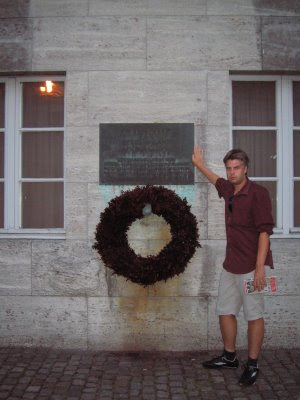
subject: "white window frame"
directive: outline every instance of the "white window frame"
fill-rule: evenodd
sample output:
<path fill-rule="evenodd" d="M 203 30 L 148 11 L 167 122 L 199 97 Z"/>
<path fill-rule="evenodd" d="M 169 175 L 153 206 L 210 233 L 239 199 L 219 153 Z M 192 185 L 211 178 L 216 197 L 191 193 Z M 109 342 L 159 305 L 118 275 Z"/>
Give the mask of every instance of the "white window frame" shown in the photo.
<path fill-rule="evenodd" d="M 65 82 L 65 77 L 61 75 L 59 76 L 48 75 L 46 76 L 33 76 L 0 78 L 0 82 L 5 82 L 5 127 L 4 132 L 5 138 L 4 161 L 4 229 L 0 228 L 0 238 L 33 238 L 44 239 L 48 238 L 61 239 L 65 239 L 65 228 L 29 229 L 20 228 L 21 222 L 21 182 L 30 181 L 39 182 L 48 181 L 63 182 L 64 186 L 64 205 L 65 203 L 65 162 L 63 162 L 64 167 L 63 178 L 59 179 L 25 179 L 21 177 L 21 132 L 28 131 L 49 131 L 49 128 L 22 128 L 22 95 L 21 84 L 24 82 L 43 82 L 48 80 Z M 64 139 L 64 143 L 63 156 L 65 161 L 65 122 L 66 118 L 65 95 L 64 100 L 64 127 L 51 127 L 51 131 L 63 131 Z M 65 225 L 65 206 L 64 208 L 64 227 Z"/>
<path fill-rule="evenodd" d="M 293 128 L 293 114 L 292 81 L 300 81 L 300 76 L 284 75 L 230 75 L 230 111 L 229 115 L 230 119 L 230 146 L 232 149 L 233 143 L 233 130 L 277 130 L 277 157 L 276 162 L 277 177 L 248 177 L 256 181 L 277 181 L 277 226 L 274 230 L 273 238 L 300 238 L 300 228 L 293 227 L 293 205 L 294 201 L 293 190 L 294 180 L 300 181 L 299 178 L 294 179 L 293 174 Z M 232 81 L 274 81 L 276 85 L 276 127 L 243 126 L 241 127 L 232 125 Z"/>

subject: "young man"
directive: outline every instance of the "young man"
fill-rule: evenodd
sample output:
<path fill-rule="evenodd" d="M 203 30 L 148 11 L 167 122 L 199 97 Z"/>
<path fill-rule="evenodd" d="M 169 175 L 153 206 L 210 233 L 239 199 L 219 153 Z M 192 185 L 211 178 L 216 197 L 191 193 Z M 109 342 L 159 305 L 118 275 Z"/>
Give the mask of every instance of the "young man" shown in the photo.
<path fill-rule="evenodd" d="M 219 196 L 225 200 L 225 218 L 227 242 L 226 255 L 220 280 L 217 306 L 217 310 L 224 347 L 223 355 L 203 363 L 204 368 L 237 368 L 239 364 L 236 354 L 237 316 L 242 305 L 245 319 L 248 323 L 248 360 L 244 371 L 239 380 L 240 384 L 250 385 L 254 383 L 258 375 L 259 371 L 257 362 L 264 337 L 264 321 L 263 317 L 264 305 L 264 296 L 261 290 L 266 286 L 265 273 L 266 266 L 273 268 L 272 258 L 269 239 L 274 225 L 271 210 L 271 203 L 268 191 L 263 187 L 249 180 L 247 176 L 249 159 L 246 153 L 239 149 L 233 149 L 226 154 L 223 160 L 226 168 L 227 180 L 219 177 L 205 165 L 202 148 L 197 146 L 192 157 L 193 163 L 217 189 Z M 244 294 L 244 279 L 254 278 L 254 286 L 259 292 L 254 294 Z"/>

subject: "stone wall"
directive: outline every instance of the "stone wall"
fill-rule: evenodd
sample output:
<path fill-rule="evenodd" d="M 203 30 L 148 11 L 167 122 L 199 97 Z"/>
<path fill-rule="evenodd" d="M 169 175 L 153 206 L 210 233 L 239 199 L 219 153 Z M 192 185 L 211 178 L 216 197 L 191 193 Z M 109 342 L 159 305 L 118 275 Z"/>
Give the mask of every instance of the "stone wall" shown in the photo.
<path fill-rule="evenodd" d="M 195 124 L 195 141 L 205 146 L 207 162 L 216 172 L 224 176 L 222 158 L 229 145 L 229 71 L 291 71 L 300 69 L 300 5 L 297 1 L 203 0 L 116 0 L 33 0 L 21 1 L 1 0 L 0 67 L 2 72 L 39 71 L 43 72 L 66 71 L 65 204 L 66 236 L 64 240 L 0 239 L 0 345 L 53 346 L 67 348 L 86 348 L 108 350 L 188 350 L 222 348 L 215 309 L 218 282 L 225 250 L 223 204 L 213 187 L 196 171 L 194 187 L 171 187 L 187 198 L 198 220 L 202 247 L 198 250 L 184 273 L 176 278 L 144 288 L 111 273 L 92 249 L 95 227 L 109 199 L 120 193 L 121 187 L 99 187 L 99 123 L 187 122 Z M 266 298 L 266 331 L 265 347 L 295 347 L 300 345 L 299 296 L 300 239 L 271 239 L 279 285 L 278 293 Z M 138 228 L 133 238 L 136 248 L 155 247 L 160 234 L 149 222 L 153 235 L 140 237 Z M 238 347 L 246 347 L 246 326 L 241 315 Z"/>

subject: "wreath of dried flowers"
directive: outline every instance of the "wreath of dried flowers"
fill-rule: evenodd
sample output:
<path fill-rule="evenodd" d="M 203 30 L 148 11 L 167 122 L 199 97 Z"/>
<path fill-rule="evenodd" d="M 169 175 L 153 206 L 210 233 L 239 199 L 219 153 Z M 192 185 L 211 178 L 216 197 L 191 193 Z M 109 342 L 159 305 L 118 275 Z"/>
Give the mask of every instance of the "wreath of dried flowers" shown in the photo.
<path fill-rule="evenodd" d="M 186 199 L 182 199 L 173 191 L 160 186 L 148 185 L 144 187 L 137 187 L 133 190 L 124 192 L 110 201 L 108 206 L 100 216 L 100 221 L 96 228 L 95 241 L 93 248 L 97 250 L 106 266 L 112 269 L 117 274 L 125 277 L 133 282 L 146 286 L 162 280 L 166 280 L 183 272 L 197 247 L 201 247 L 198 241 L 198 232 L 196 218 L 190 211 L 190 207 L 187 203 Z M 170 242 L 156 255 L 144 257 L 137 255 L 129 245 L 127 238 L 127 232 L 130 226 L 135 220 L 143 217 L 143 210 L 147 203 L 151 205 L 153 213 L 163 217 L 170 226 L 172 238 Z"/>

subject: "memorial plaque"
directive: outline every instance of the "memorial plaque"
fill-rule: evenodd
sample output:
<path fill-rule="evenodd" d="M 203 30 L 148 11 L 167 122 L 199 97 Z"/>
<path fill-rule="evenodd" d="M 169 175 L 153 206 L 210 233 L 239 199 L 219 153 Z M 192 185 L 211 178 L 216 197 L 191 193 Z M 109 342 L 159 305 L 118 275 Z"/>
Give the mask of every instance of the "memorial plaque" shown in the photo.
<path fill-rule="evenodd" d="M 194 184 L 194 168 L 191 159 L 194 146 L 194 124 L 184 123 L 144 123 L 140 124 L 100 124 L 100 184 L 115 185 L 143 185 L 147 184 L 166 185 L 181 185 Z"/>

